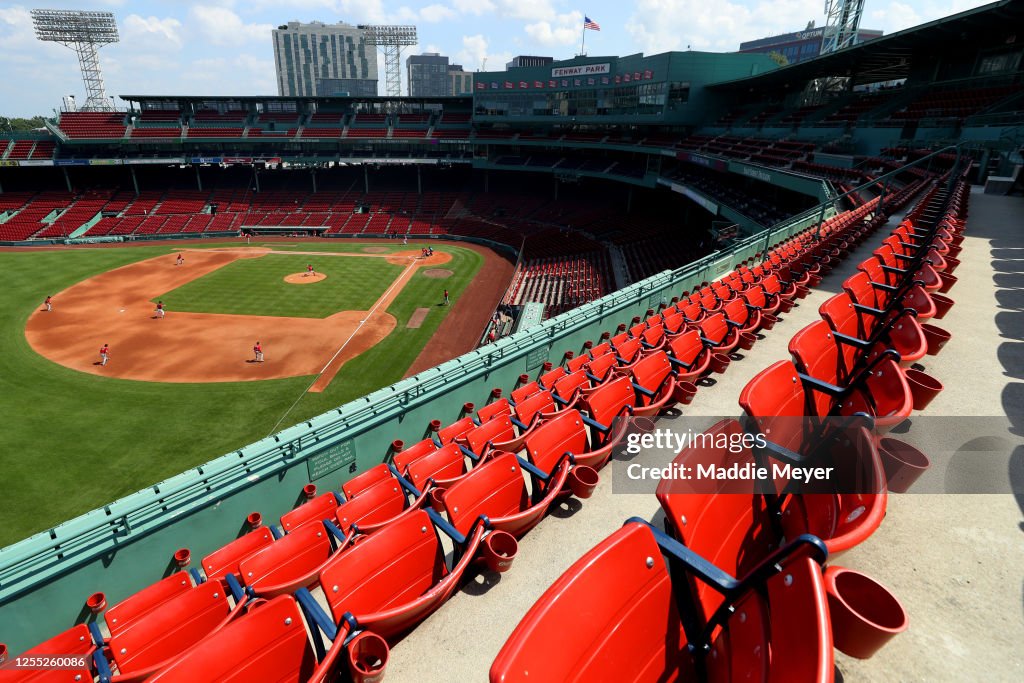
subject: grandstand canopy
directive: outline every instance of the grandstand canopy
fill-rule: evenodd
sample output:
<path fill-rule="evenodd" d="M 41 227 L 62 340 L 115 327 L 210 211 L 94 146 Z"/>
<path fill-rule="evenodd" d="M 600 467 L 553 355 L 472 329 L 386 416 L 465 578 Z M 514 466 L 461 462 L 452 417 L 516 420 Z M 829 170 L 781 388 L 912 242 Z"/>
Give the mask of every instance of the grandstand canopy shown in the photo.
<path fill-rule="evenodd" d="M 472 98 L 468 96 L 414 97 L 397 97 L 379 96 L 374 97 L 340 96 L 313 97 L 257 95 L 221 96 L 195 95 L 118 95 L 122 100 L 136 103 L 177 101 L 181 103 L 195 103 L 234 102 L 251 104 L 260 103 L 294 103 L 301 106 L 310 103 L 315 103 L 317 107 L 328 107 L 333 108 L 350 106 L 355 103 L 382 104 L 398 101 L 405 106 L 439 104 L 447 106 L 463 104 L 467 109 L 471 106 Z"/>
<path fill-rule="evenodd" d="M 1001 0 L 996 2 L 837 51 L 833 53 L 754 76 L 708 84 L 708 88 L 718 90 L 762 91 L 790 87 L 800 87 L 809 80 L 827 77 L 850 77 L 852 86 L 908 78 L 916 62 L 930 59 L 934 55 L 953 52 L 962 47 L 974 49 L 981 45 L 995 45 L 1024 40 L 1024 4 L 1018 0 Z"/>

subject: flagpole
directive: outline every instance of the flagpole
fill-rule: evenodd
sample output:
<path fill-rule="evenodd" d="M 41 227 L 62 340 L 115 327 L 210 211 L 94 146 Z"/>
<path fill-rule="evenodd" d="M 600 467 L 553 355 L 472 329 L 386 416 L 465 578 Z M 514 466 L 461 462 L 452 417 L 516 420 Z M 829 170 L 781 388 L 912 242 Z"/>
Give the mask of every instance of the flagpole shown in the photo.
<path fill-rule="evenodd" d="M 586 26 L 586 22 L 584 22 L 582 33 L 581 50 L 580 56 L 585 56 L 585 44 Z"/>

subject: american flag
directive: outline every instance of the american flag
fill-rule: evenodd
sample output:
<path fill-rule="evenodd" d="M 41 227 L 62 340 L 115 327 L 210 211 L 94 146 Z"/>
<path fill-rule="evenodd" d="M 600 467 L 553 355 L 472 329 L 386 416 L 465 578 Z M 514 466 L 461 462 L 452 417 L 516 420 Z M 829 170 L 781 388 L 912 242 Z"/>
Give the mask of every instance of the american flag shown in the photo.
<path fill-rule="evenodd" d="M 595 31 L 601 31 L 600 26 L 596 22 L 585 16 L 584 27 L 585 30 L 588 29 Z"/>

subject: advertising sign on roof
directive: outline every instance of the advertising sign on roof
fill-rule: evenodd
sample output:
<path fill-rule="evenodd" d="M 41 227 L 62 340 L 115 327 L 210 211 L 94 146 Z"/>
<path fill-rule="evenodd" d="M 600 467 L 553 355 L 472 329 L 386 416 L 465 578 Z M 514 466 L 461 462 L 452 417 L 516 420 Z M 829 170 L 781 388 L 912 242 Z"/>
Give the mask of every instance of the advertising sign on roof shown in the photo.
<path fill-rule="evenodd" d="M 600 74 L 610 73 L 610 63 L 603 63 L 599 64 L 592 64 L 569 67 L 561 67 L 553 68 L 550 75 L 555 78 L 573 76 Z"/>

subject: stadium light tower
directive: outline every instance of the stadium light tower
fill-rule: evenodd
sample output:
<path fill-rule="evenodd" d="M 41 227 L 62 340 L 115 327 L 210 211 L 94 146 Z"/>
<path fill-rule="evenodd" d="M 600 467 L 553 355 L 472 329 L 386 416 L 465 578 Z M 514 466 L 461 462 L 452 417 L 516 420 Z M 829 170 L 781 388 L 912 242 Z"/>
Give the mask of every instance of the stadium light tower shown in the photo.
<path fill-rule="evenodd" d="M 826 23 L 823 34 L 820 54 L 827 54 L 850 46 L 856 43 L 865 0 L 825 0 L 825 11 Z"/>
<path fill-rule="evenodd" d="M 114 14 L 107 12 L 33 9 L 31 13 L 37 38 L 42 41 L 60 43 L 74 50 L 78 57 L 87 97 L 80 111 L 114 111 L 113 102 L 107 97 L 100 68 L 98 50 L 101 46 L 120 41 Z"/>
<path fill-rule="evenodd" d="M 391 96 L 401 96 L 401 73 L 400 56 L 403 48 L 417 44 L 418 40 L 416 26 L 406 25 L 359 25 L 358 28 L 364 31 L 367 44 L 380 47 L 384 55 L 385 69 L 386 95 Z"/>

